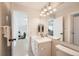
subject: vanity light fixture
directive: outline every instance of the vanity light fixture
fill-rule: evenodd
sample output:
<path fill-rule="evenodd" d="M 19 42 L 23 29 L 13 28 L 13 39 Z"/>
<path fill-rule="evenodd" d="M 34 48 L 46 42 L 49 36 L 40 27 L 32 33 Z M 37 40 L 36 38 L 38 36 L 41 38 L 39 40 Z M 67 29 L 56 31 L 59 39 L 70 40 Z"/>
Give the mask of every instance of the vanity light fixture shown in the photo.
<path fill-rule="evenodd" d="M 48 4 L 49 5 L 44 6 L 41 10 L 41 12 L 40 16 L 47 16 L 53 13 L 55 14 L 55 12 L 56 12 L 58 7 L 62 4 L 64 3 L 60 3 L 54 7 L 55 2 L 53 5 L 50 1 Z M 54 14 L 54 16 L 55 16 L 55 15 Z"/>
<path fill-rule="evenodd" d="M 49 1 L 48 5 L 41 9 L 41 12 L 40 16 L 47 16 L 53 13 L 54 11 L 55 13 L 57 9 L 56 8 L 52 8 L 52 6 L 50 2 Z"/>

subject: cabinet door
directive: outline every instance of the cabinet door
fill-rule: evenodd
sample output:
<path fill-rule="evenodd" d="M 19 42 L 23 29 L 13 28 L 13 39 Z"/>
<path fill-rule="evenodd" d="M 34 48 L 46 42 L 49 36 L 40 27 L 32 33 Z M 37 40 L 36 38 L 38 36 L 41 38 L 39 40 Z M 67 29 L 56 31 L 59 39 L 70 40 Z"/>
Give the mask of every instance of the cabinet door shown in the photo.
<path fill-rule="evenodd" d="M 44 43 L 40 43 L 38 47 L 38 54 L 41 56 L 51 56 L 51 42 L 46 42 Z"/>

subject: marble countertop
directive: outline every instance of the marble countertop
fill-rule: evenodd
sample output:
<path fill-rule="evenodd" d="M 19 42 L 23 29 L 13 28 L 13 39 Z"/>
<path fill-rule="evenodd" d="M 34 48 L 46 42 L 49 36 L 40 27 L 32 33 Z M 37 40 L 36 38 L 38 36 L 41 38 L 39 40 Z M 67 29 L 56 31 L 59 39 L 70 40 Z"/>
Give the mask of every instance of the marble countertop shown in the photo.
<path fill-rule="evenodd" d="M 48 42 L 53 40 L 47 37 L 43 37 L 37 36 L 33 36 L 32 39 L 33 39 L 39 43 Z"/>

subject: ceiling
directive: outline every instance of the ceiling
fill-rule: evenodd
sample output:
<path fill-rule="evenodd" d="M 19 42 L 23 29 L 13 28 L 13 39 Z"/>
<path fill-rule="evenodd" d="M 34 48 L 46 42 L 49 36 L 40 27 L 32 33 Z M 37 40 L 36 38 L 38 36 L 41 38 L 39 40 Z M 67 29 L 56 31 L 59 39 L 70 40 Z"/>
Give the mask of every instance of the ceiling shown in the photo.
<path fill-rule="evenodd" d="M 37 11 L 36 10 L 38 11 L 44 6 L 48 4 L 47 2 L 40 2 L 42 3 L 38 2 L 21 2 L 23 3 L 19 2 L 20 3 L 16 3 L 18 4 L 26 6 L 29 10 Z"/>
<path fill-rule="evenodd" d="M 42 8 L 47 5 L 48 5 L 48 2 L 19 2 L 15 3 L 18 4 L 22 5 L 26 7 L 30 15 L 31 14 L 34 16 L 39 16 L 41 9 Z M 74 3 L 76 2 L 72 3 L 74 2 L 64 2 L 66 3 L 61 2 L 61 4 L 62 5 L 65 7 L 67 7 L 75 4 L 79 4 L 78 2 Z M 58 2 L 52 2 L 52 7 L 59 7 L 60 5 L 59 6 L 60 3 Z"/>

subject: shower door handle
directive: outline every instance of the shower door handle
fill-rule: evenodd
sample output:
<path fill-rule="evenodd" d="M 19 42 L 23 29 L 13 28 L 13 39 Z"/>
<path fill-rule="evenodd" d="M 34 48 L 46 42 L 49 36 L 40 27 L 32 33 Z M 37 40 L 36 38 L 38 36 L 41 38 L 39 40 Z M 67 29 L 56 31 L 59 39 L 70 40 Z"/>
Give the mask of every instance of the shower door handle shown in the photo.
<path fill-rule="evenodd" d="M 15 39 L 9 39 L 9 41 L 13 41 L 17 39 Z"/>

